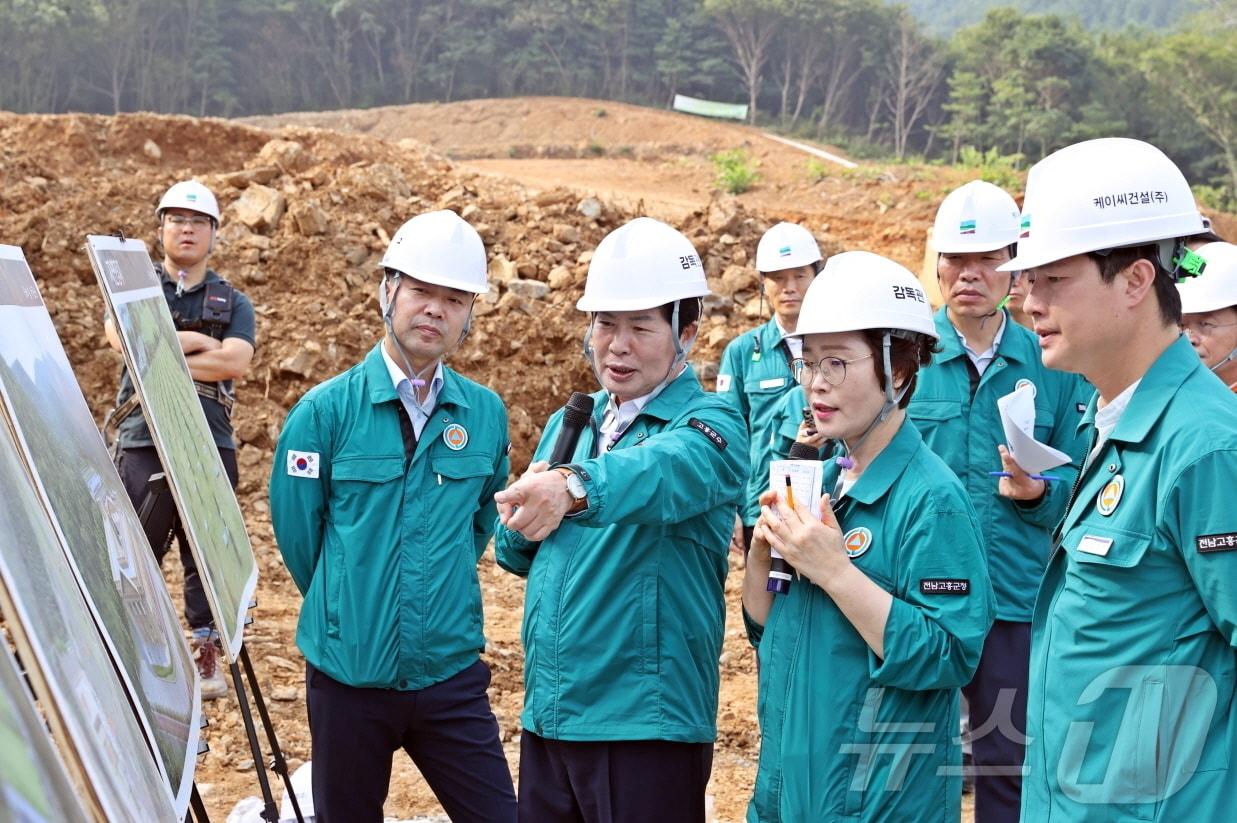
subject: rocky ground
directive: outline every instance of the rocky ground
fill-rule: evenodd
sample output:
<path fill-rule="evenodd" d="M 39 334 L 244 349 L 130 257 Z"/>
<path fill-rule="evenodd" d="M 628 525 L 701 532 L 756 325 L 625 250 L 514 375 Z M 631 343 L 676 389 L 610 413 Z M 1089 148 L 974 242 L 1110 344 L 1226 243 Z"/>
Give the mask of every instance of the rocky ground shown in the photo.
<path fill-rule="evenodd" d="M 702 255 L 713 291 L 693 359 L 708 385 L 725 343 L 761 318 L 752 254 L 761 232 L 778 219 L 801 220 L 816 233 L 827 253 L 849 248 L 871 248 L 918 270 L 936 202 L 967 176 L 961 171 L 909 166 L 807 171 L 806 156 L 766 140 L 752 129 L 606 102 L 529 99 L 284 117 L 257 125 L 169 116 L 0 116 L 0 242 L 23 247 L 89 402 L 100 419 L 114 395 L 121 359 L 103 342 L 101 297 L 83 249 L 84 235 L 122 232 L 154 243 L 154 204 L 170 183 L 196 175 L 217 193 L 224 211 L 214 266 L 253 299 L 258 315 L 260 343 L 249 378 L 238 385 L 239 495 L 260 565 L 258 605 L 247 642 L 274 714 L 281 743 L 294 768 L 309 756 L 301 659 L 292 640 L 299 600 L 272 540 L 265 489 L 273 447 L 286 411 L 309 387 L 357 362 L 380 336 L 375 267 L 400 222 L 419 211 L 450 207 L 475 226 L 485 241 L 495 288 L 478 302 L 473 332 L 450 363 L 500 393 L 510 408 L 513 470 L 522 472 L 545 419 L 571 392 L 595 387 L 579 351 L 583 319 L 575 310 L 592 250 L 606 233 L 641 212 L 666 218 L 685 232 Z M 712 796 L 717 820 L 740 820 L 750 793 L 758 747 L 753 656 L 743 637 L 738 605 L 740 574 L 732 574 L 726 587 L 729 606 Z M 514 768 L 522 698 L 519 632 L 524 583 L 497 568 L 488 552 L 480 566 L 487 613 L 487 659 L 494 673 L 491 697 Z M 197 773 L 212 819 L 222 820 L 238 800 L 257 793 L 253 763 L 233 701 L 207 703 L 209 753 L 200 760 Z M 715 193 L 709 156 L 715 150 L 745 145 L 761 163 L 759 187 L 737 198 Z M 386 813 L 402 817 L 441 812 L 414 768 L 398 759 Z M 1220 230 L 1234 234 L 1234 218 L 1218 216 Z M 168 569 L 169 583 L 177 591 L 177 569 Z"/>

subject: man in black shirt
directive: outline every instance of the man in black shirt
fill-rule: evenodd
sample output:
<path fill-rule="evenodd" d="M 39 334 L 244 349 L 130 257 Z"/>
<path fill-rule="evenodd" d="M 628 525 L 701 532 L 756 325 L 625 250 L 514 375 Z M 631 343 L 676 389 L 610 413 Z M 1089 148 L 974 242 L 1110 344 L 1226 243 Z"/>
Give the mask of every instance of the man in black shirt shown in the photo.
<path fill-rule="evenodd" d="M 155 267 L 177 327 L 179 340 L 214 440 L 233 488 L 237 485 L 238 476 L 231 418 L 234 398 L 232 381 L 246 375 L 256 346 L 255 314 L 250 300 L 207 267 L 219 222 L 218 204 L 212 193 L 196 180 L 174 184 L 162 197 L 156 212 L 159 222 L 159 241 L 164 257 Z M 147 537 L 160 563 L 175 537 L 184 569 L 185 616 L 193 635 L 194 654 L 201 674 L 203 700 L 226 695 L 226 682 L 216 663 L 221 650 L 201 581 L 170 494 L 160 495 L 145 524 Z M 118 470 L 134 506 L 140 508 L 147 495 L 150 476 L 163 471 L 151 434 L 136 401 L 132 381 L 127 369 L 123 371 L 114 416 L 117 421 Z M 114 349 L 120 350 L 120 340 L 109 316 L 105 326 L 106 339 Z"/>

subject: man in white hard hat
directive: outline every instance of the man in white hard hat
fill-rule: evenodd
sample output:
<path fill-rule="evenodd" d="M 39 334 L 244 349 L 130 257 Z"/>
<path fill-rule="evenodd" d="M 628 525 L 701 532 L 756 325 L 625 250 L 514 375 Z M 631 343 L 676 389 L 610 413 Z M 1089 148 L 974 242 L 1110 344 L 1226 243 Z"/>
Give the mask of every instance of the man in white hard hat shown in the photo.
<path fill-rule="evenodd" d="M 788 364 L 801 353 L 801 339 L 786 336 L 795 326 L 806 289 L 825 262 L 814 237 L 805 227 L 781 221 L 763 234 L 757 246 L 756 267 L 760 276 L 762 297 L 768 297 L 773 316 L 765 323 L 736 337 L 725 348 L 716 381 L 716 391 L 736 406 L 747 421 L 749 436 L 749 476 L 744 504 L 741 508 L 732 541 L 732 550 L 743 551 L 750 544 L 753 527 L 759 515 L 758 496 L 767 487 L 769 462 L 773 459 L 771 440 L 774 434 L 773 422 L 788 393 L 797 388 Z"/>
<path fill-rule="evenodd" d="M 453 821 L 514 821 L 515 792 L 487 694 L 491 672 L 483 661 L 482 602 L 476 567 L 495 526 L 494 493 L 506 483 L 508 472 L 507 412 L 497 394 L 448 368 L 442 361 L 466 336 L 476 295 L 488 292 L 486 253 L 478 233 L 452 211 L 436 211 L 414 216 L 396 232 L 383 258 L 378 295 L 387 333 L 361 363 L 310 390 L 290 411 L 277 444 L 270 485 L 272 526 L 288 570 L 304 597 L 296 640 L 307 662 L 306 691 L 312 746 L 314 807 L 319 819 L 330 823 L 381 823 L 394 751 L 406 751 Z"/>
<path fill-rule="evenodd" d="M 699 257 L 689 241 L 676 230 L 651 218 L 638 218 L 605 236 L 593 256 L 579 309 L 590 314 L 584 349 L 603 390 L 595 394 L 595 409 L 567 464 L 547 465 L 563 421 L 562 411 L 550 418 L 528 473 L 496 497 L 502 522 L 495 547 L 499 564 L 528 579 L 523 627 L 525 696 L 522 724 L 519 799 L 520 820 L 530 823 L 587 820 L 639 823 L 655 820 L 703 823 L 716 727 L 728 543 L 747 474 L 746 428 L 736 408 L 702 389 L 686 358 L 696 334 L 707 285 Z"/>
<path fill-rule="evenodd" d="M 1221 242 L 1211 242 L 1197 248 L 1196 252 L 1205 262 L 1204 276 L 1187 279 L 1178 283 L 1183 313 L 1182 327 L 1205 365 L 1225 383 L 1233 392 L 1237 393 L 1237 245 Z"/>
<path fill-rule="evenodd" d="M 1083 374 L 1097 391 L 1082 421 L 1090 449 L 1054 539 L 1055 546 L 1034 609 L 1022 819 L 1027 821 L 1228 820 L 1237 790 L 1237 573 L 1237 404 L 1182 336 L 1178 279 L 1211 276 L 1203 260 L 1184 243 L 1203 226 L 1189 186 L 1178 168 L 1158 149 L 1141 141 L 1112 138 L 1075 144 L 1051 155 L 1030 169 L 1017 256 L 1003 268 L 1027 271 L 1031 286 L 1026 302 L 1047 366 Z"/>
<path fill-rule="evenodd" d="M 178 337 L 216 446 L 233 489 L 239 482 L 232 419 L 235 397 L 232 382 L 246 376 L 257 345 L 255 313 L 250 299 L 208 266 L 221 216 L 216 198 L 202 183 L 191 180 L 177 183 L 168 189 L 157 205 L 158 242 L 164 257 L 155 267 L 177 329 Z M 143 527 L 160 564 L 175 539 L 184 571 L 185 616 L 193 636 L 193 651 L 201 678 L 202 698 L 210 700 L 226 695 L 227 687 L 220 665 L 221 648 L 198 570 L 182 529 L 172 496 L 167 492 L 157 496 Z M 127 369 L 123 370 L 116 404 L 105 427 L 115 426 L 118 470 L 135 508 L 140 509 L 149 492 L 149 478 L 164 471 Z M 110 315 L 105 322 L 105 336 L 111 347 L 119 352 L 121 344 Z"/>
<path fill-rule="evenodd" d="M 929 446 L 963 481 L 978 516 L 997 602 L 997 618 L 988 635 L 976 675 L 963 690 L 969 710 L 977 823 L 1015 823 L 1019 819 L 1032 606 L 1049 555 L 1051 530 L 1061 515 L 1087 445 L 1076 430 L 1091 391 L 1079 377 L 1044 367 L 1035 335 L 1013 322 L 1004 306 L 1012 286 L 1013 274 L 996 269 L 1011 259 L 1019 233 L 1020 212 L 1011 195 L 994 185 L 977 179 L 951 192 L 938 208 L 931 241 L 937 256 L 937 278 L 945 304 L 934 315 L 941 350 L 921 372 L 908 412 Z M 997 400 L 1029 384 L 1034 393 L 1035 438 L 1072 456 L 1072 462 L 1050 473 L 1056 481 L 1033 479 L 1018 469 L 1004 449 L 1005 437 Z M 1002 470 L 1013 476 L 1002 480 L 991 475 Z"/>

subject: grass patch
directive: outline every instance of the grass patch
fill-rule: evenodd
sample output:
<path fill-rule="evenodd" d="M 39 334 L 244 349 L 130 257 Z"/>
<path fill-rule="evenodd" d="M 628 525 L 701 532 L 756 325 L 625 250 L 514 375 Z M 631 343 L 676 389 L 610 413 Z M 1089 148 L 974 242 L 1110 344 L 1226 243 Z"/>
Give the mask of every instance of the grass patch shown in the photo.
<path fill-rule="evenodd" d="M 736 148 L 714 154 L 711 159 L 715 170 L 715 182 L 718 188 L 730 194 L 740 194 L 752 188 L 759 178 L 754 162 L 745 150 Z"/>

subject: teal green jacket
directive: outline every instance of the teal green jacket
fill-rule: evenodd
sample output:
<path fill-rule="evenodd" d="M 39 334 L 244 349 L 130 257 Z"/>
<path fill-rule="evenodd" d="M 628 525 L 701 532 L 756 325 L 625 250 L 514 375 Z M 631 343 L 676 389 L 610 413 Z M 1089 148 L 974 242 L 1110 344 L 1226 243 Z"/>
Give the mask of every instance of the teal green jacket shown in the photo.
<path fill-rule="evenodd" d="M 769 444 L 768 448 L 769 460 L 777 460 L 786 459 L 793 444 L 798 436 L 799 428 L 803 421 L 802 410 L 807 403 L 804 389 L 797 385 L 784 395 L 777 408 L 771 416 Z M 761 492 L 769 488 L 768 464 L 766 463 L 764 482 Z"/>
<path fill-rule="evenodd" d="M 611 450 L 595 458 L 596 431 L 604 412 L 606 393 L 597 393 L 592 429 L 582 432 L 572 464 L 588 493 L 588 509 L 564 521 L 546 540 L 535 544 L 500 526 L 496 541 L 498 563 L 510 571 L 528 577 L 523 625 L 525 700 L 522 727 L 549 739 L 577 741 L 656 740 L 704 743 L 715 739 L 728 546 L 747 471 L 747 439 L 742 419 L 728 403 L 703 391 L 689 368 L 646 406 Z M 534 459 L 546 459 L 558 435 L 562 411 L 549 420 Z"/>
<path fill-rule="evenodd" d="M 1203 365 L 1184 336 L 1158 358 L 1142 379 L 1110 437 L 1084 474 L 1059 531 L 1059 538 L 1035 606 L 1027 716 L 1029 742 L 1021 819 L 1046 823 L 1086 821 L 1232 821 L 1237 784 L 1237 398 Z M 1093 439 L 1093 402 L 1081 426 Z"/>
<path fill-rule="evenodd" d="M 484 646 L 481 593 L 475 566 L 492 533 L 496 509 L 492 496 L 507 483 L 507 413 L 497 394 L 445 367 L 437 407 L 425 425 L 411 460 L 406 460 L 399 420 L 405 414 L 378 346 L 360 364 L 310 390 L 289 412 L 277 445 L 270 484 L 271 516 L 276 539 L 291 576 L 304 597 L 296 641 L 308 662 L 334 679 L 351 686 L 416 690 L 445 680 L 475 662 Z M 460 426 L 466 435 L 461 449 L 448 446 L 447 433 L 458 447 Z"/>
<path fill-rule="evenodd" d="M 994 615 L 994 600 L 973 509 L 961 484 L 943 462 L 926 447 L 914 425 L 906 422 L 844 497 L 836 514 L 850 544 L 860 547 L 853 564 L 894 597 L 884 636 L 885 659 L 878 659 L 828 595 L 803 577 L 794 581 L 787 596 L 777 596 L 763 628 L 744 615 L 760 661 L 758 708 L 762 739 L 754 793 L 747 815 L 749 823 L 800 823 L 804 821 L 958 821 L 961 811 L 961 754 L 958 742 L 959 688 L 971 680 Z M 826 462 L 825 488 L 831 489 L 840 470 Z"/>
<path fill-rule="evenodd" d="M 1076 427 L 1094 390 L 1079 376 L 1044 367 L 1035 335 L 1006 317 L 1006 326 L 994 360 L 989 364 L 972 396 L 968 377 L 969 359 L 943 307 L 934 315 L 941 348 L 928 367 L 921 369 L 908 412 L 930 448 L 961 478 L 978 516 L 997 602 L 997 619 L 1029 623 L 1036 592 L 1049 558 L 1051 532 L 1063 515 L 1065 504 L 1087 446 Z M 1029 507 L 998 494 L 998 479 L 987 473 L 1002 470 L 997 445 L 1006 443 L 996 400 L 1014 391 L 1025 380 L 1035 386 L 1035 438 L 1072 456 L 1072 463 L 1047 472 L 1062 479 L 1048 484 L 1044 497 Z"/>
<path fill-rule="evenodd" d="M 767 323 L 744 333 L 730 342 L 724 350 L 716 384 L 716 392 L 738 408 L 747 424 L 750 466 L 745 497 L 740 513 L 745 525 L 752 526 L 759 516 L 758 496 L 768 485 L 768 468 L 770 460 L 775 459 L 772 451 L 773 419 L 787 393 L 798 386 L 789 365 L 791 355 L 782 338 L 775 319 L 771 318 Z"/>

